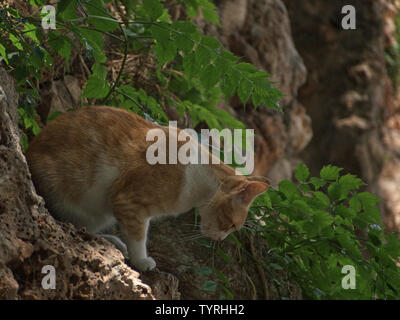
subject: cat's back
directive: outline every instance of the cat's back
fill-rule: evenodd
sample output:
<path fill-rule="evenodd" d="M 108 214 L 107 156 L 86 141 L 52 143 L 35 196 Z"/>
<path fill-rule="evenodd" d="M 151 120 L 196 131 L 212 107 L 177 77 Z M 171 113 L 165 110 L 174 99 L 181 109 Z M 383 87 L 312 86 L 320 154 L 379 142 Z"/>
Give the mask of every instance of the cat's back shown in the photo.
<path fill-rule="evenodd" d="M 145 136 L 148 129 L 156 128 L 156 125 L 143 119 L 139 116 L 130 112 L 117 108 L 102 106 L 88 107 L 64 113 L 48 123 L 38 135 L 33 139 L 28 148 L 27 153 L 28 159 L 33 157 L 37 154 L 44 155 L 48 154 L 55 155 L 59 155 L 66 147 L 70 156 L 74 156 L 71 150 L 77 149 L 81 155 L 82 152 L 99 151 L 95 149 L 99 147 L 104 151 L 109 151 L 110 148 L 123 145 L 134 142 L 135 147 L 140 147 L 140 141 L 144 141 Z"/>
<path fill-rule="evenodd" d="M 48 123 L 45 127 L 32 141 L 27 149 L 26 156 L 33 180 L 40 194 L 45 197 L 47 203 L 56 211 L 66 210 L 62 203 L 77 204 L 81 207 L 87 206 L 93 209 L 106 206 L 102 199 L 106 198 L 106 193 L 108 188 L 128 163 L 145 163 L 145 152 L 147 147 L 146 136 L 147 130 L 159 127 L 130 112 L 117 108 L 102 106 L 95 107 L 88 107 L 64 113 Z"/>

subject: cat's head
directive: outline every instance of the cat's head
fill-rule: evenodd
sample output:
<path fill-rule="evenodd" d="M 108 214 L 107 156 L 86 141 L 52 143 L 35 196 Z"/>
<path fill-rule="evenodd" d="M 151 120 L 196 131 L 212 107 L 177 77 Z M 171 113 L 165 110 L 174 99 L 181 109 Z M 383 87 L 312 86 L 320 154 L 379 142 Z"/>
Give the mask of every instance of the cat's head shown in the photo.
<path fill-rule="evenodd" d="M 232 232 L 240 229 L 243 225 L 247 217 L 251 204 L 256 197 L 267 190 L 269 186 L 268 180 L 262 177 L 230 176 L 224 180 L 210 203 L 204 206 L 199 208 L 199 213 L 201 217 L 201 229 L 204 234 L 214 240 L 223 240 Z"/>

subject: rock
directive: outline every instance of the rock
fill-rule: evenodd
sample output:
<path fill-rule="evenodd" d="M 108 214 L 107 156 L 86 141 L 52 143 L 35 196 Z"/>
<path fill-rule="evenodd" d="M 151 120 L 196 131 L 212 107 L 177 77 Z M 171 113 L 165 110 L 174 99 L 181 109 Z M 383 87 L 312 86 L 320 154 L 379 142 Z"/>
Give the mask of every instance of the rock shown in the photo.
<path fill-rule="evenodd" d="M 385 165 L 380 176 L 379 181 L 379 185 L 381 189 L 381 196 L 384 202 L 386 209 L 383 216 L 383 220 L 385 224 L 389 230 L 400 230 L 400 163 L 399 158 L 395 158 L 388 161 Z"/>
<path fill-rule="evenodd" d="M 13 86 L 13 80 L 0 68 L 0 117 L 1 121 L 0 132 L 0 299 L 154 299 L 151 288 L 141 280 L 138 273 L 125 264 L 122 254 L 109 243 L 101 238 L 75 229 L 72 225 L 55 221 L 45 208 L 43 199 L 37 195 L 32 184 L 26 161 L 20 148 L 17 123 L 17 95 Z M 56 276 L 56 289 L 43 289 L 41 283 L 43 277 L 42 268 L 46 265 L 55 266 Z M 161 279 L 157 286 L 163 286 Z"/>
<path fill-rule="evenodd" d="M 289 122 L 288 127 L 289 131 L 288 138 L 288 144 L 287 153 L 291 155 L 297 154 L 305 148 L 309 143 L 313 137 L 313 133 L 311 123 L 311 118 L 306 112 L 305 108 L 300 104 L 296 100 L 296 104 L 291 108 L 289 116 Z"/>
<path fill-rule="evenodd" d="M 383 144 L 380 130 L 382 117 L 385 106 L 385 80 L 387 76 L 384 51 L 385 35 L 382 28 L 384 12 L 384 0 L 353 1 L 357 11 L 357 30 L 343 30 L 341 24 L 343 3 L 332 1 L 320 1 L 313 2 L 284 0 L 288 10 L 295 44 L 309 72 L 306 84 L 300 88 L 298 99 L 304 106 L 312 121 L 313 139 L 300 155 L 307 165 L 311 166 L 313 175 L 317 174 L 323 165 L 330 164 L 343 167 L 345 172 L 359 175 L 369 185 L 370 191 L 378 191 L 376 182 L 383 164 L 383 153 L 378 146 Z"/>
<path fill-rule="evenodd" d="M 38 107 L 37 110 L 41 118 L 42 122 L 46 122 L 48 116 L 49 116 L 56 112 L 64 112 L 70 109 L 75 109 L 81 106 L 81 101 L 82 85 L 79 79 L 73 76 L 69 75 L 65 75 L 63 79 L 57 80 L 51 80 L 49 86 L 41 90 L 41 103 Z"/>
<path fill-rule="evenodd" d="M 308 144 L 312 136 L 312 130 L 310 120 L 304 109 L 297 101 L 298 90 L 305 82 L 307 75 L 307 71 L 301 57 L 296 49 L 292 38 L 290 22 L 286 8 L 281 0 L 260 0 L 235 1 L 223 0 L 218 2 L 223 30 L 222 35 L 211 27 L 203 26 L 204 31 L 217 37 L 233 52 L 238 56 L 271 74 L 271 79 L 285 95 L 281 100 L 281 105 L 285 111 L 285 115 L 273 112 L 263 107 L 254 110 L 251 104 L 247 105 L 245 111 L 239 99 L 235 98 L 231 99 L 230 106 L 234 108 L 237 115 L 248 127 L 255 130 L 255 147 L 256 153 L 254 174 L 261 175 L 269 174 L 269 171 L 277 161 L 288 154 L 287 158 L 294 156 Z M 292 166 L 287 170 L 293 170 Z"/>

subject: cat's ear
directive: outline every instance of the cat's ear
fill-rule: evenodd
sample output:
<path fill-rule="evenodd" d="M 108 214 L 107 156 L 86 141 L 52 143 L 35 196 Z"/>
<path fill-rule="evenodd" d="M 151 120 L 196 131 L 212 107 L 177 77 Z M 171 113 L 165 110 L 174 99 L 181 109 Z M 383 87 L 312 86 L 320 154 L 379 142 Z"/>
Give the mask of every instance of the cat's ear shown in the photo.
<path fill-rule="evenodd" d="M 250 205 L 257 196 L 264 192 L 268 189 L 269 185 L 263 182 L 255 181 L 249 181 L 243 189 L 239 191 L 238 195 L 237 195 L 242 203 L 246 206 Z"/>
<path fill-rule="evenodd" d="M 237 192 L 241 190 L 246 186 L 248 182 L 247 180 L 243 178 L 244 177 L 239 175 L 237 176 L 228 176 L 230 177 L 224 179 L 221 184 L 221 190 L 226 193 L 228 193 Z"/>

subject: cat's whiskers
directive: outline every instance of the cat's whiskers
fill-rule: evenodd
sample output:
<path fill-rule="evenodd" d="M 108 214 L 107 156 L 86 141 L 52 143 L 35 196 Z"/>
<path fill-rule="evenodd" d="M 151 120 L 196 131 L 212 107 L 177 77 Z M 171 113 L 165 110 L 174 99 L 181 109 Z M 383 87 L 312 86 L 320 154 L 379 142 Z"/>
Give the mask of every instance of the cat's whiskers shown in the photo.
<path fill-rule="evenodd" d="M 180 242 L 191 241 L 202 238 L 203 238 L 207 237 L 203 234 L 199 232 L 193 232 L 189 233 L 182 235 L 181 239 L 179 240 Z"/>
<path fill-rule="evenodd" d="M 198 224 L 184 223 L 180 225 L 184 226 L 188 226 L 198 229 L 199 229 L 202 227 Z"/>

